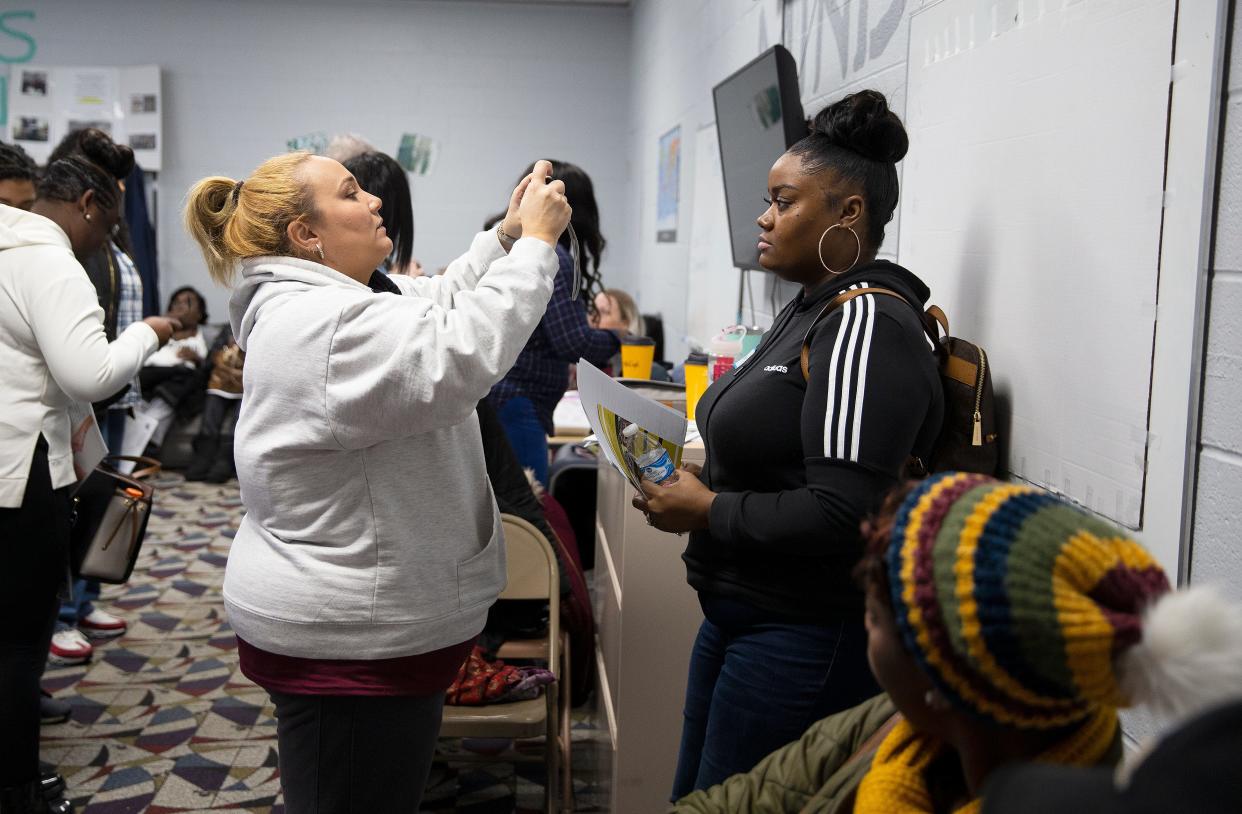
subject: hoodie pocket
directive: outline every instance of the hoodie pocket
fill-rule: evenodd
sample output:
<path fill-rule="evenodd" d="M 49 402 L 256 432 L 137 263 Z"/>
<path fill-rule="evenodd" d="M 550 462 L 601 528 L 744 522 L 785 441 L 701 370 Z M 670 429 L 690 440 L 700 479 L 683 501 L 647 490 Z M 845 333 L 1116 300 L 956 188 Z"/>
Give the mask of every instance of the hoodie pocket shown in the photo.
<path fill-rule="evenodd" d="M 492 603 L 504 588 L 507 580 L 503 533 L 498 522 L 494 522 L 493 532 L 489 541 L 483 550 L 458 563 L 457 568 L 459 595 L 459 607 L 465 609 L 484 603 Z"/>

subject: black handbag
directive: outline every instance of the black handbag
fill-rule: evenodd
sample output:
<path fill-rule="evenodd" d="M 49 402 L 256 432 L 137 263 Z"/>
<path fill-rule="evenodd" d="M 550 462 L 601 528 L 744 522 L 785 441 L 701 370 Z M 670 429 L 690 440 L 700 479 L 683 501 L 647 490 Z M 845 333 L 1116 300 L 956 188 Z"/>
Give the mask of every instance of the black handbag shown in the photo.
<path fill-rule="evenodd" d="M 71 543 L 73 573 L 78 577 L 113 584 L 125 583 L 131 575 L 143 541 L 152 505 L 154 489 L 146 480 L 161 470 L 161 462 L 150 458 L 134 456 L 108 456 L 82 482 L 73 495 L 74 510 Z M 115 469 L 115 462 L 130 461 L 143 466 L 129 475 L 123 474 Z"/>

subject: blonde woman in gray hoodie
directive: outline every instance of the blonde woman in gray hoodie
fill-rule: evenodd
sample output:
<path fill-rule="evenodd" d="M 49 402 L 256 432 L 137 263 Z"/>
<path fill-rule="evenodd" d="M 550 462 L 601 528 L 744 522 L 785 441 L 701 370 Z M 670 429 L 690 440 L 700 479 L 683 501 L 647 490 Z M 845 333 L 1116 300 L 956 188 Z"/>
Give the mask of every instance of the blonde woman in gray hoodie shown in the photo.
<path fill-rule="evenodd" d="M 334 159 L 296 153 L 269 159 L 244 181 L 216 177 L 203 180 L 190 191 L 186 220 L 217 282 L 235 285 L 229 308 L 233 330 L 246 356 L 243 402 L 234 437 L 237 470 L 246 511 L 225 568 L 224 599 L 245 674 L 268 691 L 276 707 L 282 788 L 288 811 L 417 811 L 439 729 L 444 695 L 506 581 L 499 517 L 485 471 L 475 405 L 509 369 L 545 311 L 558 265 L 553 247 L 572 214 L 560 182 L 544 183 L 551 166 L 542 161 L 515 189 L 500 228 L 476 235 L 468 251 L 435 278 L 389 277 L 375 270 L 393 249 L 379 214 L 380 204 Z"/>

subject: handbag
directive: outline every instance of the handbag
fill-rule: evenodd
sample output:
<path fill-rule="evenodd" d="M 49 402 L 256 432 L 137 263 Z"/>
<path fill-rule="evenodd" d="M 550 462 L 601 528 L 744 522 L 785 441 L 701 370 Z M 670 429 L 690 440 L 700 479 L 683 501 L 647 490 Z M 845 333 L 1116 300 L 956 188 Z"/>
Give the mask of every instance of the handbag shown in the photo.
<path fill-rule="evenodd" d="M 76 576 L 114 584 L 124 583 L 129 579 L 140 551 L 151 509 L 154 489 L 146 479 L 162 470 L 160 462 L 148 457 L 115 455 L 106 457 L 83 481 L 73 495 L 74 511 L 71 538 L 72 564 Z M 112 464 L 119 461 L 130 461 L 143 466 L 129 475 L 119 473 Z"/>

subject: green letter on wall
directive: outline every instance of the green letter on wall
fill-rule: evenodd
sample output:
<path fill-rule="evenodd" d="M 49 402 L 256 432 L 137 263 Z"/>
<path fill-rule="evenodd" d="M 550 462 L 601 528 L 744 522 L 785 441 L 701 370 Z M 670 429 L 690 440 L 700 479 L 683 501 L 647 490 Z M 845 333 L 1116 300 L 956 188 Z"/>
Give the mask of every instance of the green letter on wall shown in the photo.
<path fill-rule="evenodd" d="M 15 30 L 8 26 L 9 21 L 14 18 L 26 18 L 32 20 L 36 17 L 34 11 L 11 11 L 0 13 L 0 33 L 18 40 L 24 43 L 26 50 L 21 56 L 10 56 L 0 52 L 0 63 L 12 64 L 29 62 L 35 55 L 37 48 L 36 40 L 30 35 L 24 32 Z"/>

